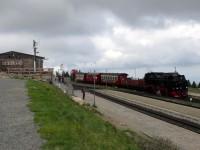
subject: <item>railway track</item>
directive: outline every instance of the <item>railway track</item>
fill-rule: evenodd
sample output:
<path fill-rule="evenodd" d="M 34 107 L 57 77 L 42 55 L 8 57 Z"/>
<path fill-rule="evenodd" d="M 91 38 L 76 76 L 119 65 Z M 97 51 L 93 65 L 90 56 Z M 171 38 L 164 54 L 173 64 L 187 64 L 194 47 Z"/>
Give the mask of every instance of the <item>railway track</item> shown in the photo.
<path fill-rule="evenodd" d="M 164 101 L 160 101 L 145 97 L 126 93 L 109 90 L 98 89 L 94 91 L 91 87 L 91 84 L 88 88 L 88 85 L 84 86 L 85 87 L 87 86 L 89 92 L 94 93 L 98 96 L 99 96 L 108 100 L 122 105 L 148 115 L 170 123 L 187 129 L 197 133 L 200 134 L 200 109 L 181 105 Z M 82 86 L 75 84 L 74 83 L 75 89 L 84 87 Z M 131 96 L 137 96 L 135 97 L 129 97 Z M 160 103 L 159 105 L 157 104 Z"/>
<path fill-rule="evenodd" d="M 191 96 L 193 99 L 192 103 L 191 101 L 190 103 L 189 98 L 186 100 L 182 100 L 173 98 L 157 96 L 152 94 L 146 93 L 139 91 L 127 89 L 117 88 L 109 88 L 109 89 L 122 92 L 128 93 L 141 96 L 145 97 L 152 98 L 155 100 L 159 100 L 173 103 L 182 105 L 186 106 L 200 109 L 200 97 L 199 99 L 196 97 Z M 89 84 L 76 83 L 74 82 L 71 84 L 75 87 L 81 88 L 85 87 L 83 88 L 93 89 L 93 85 Z M 105 89 L 105 86 L 101 86 L 97 85 L 96 88 L 97 89 Z"/>
<path fill-rule="evenodd" d="M 96 88 L 99 88 L 95 90 L 95 94 L 106 99 L 133 109 L 154 117 L 165 121 L 176 125 L 190 130 L 199 134 L 200 134 L 200 110 L 198 106 L 196 107 L 189 105 L 176 102 L 169 102 L 166 100 L 154 99 L 153 97 L 149 96 L 140 96 L 139 94 L 133 95 L 133 93 L 122 92 L 111 90 L 106 90 L 104 87 L 104 90 L 101 86 Z M 86 87 L 88 88 L 89 92 L 94 93 L 94 90 L 92 85 L 78 84 L 74 84 L 74 86 L 79 88 Z"/>
<path fill-rule="evenodd" d="M 189 91 L 189 97 L 191 97 L 194 101 L 195 102 L 199 103 L 198 102 L 200 103 L 200 98 L 199 94 L 191 93 Z"/>
<path fill-rule="evenodd" d="M 141 112 L 154 117 L 168 122 L 179 126 L 200 134 L 200 110 L 198 109 L 171 103 L 170 106 L 164 107 L 162 107 L 163 103 L 167 104 L 167 102 L 162 102 L 160 106 L 159 105 L 151 104 L 152 101 L 148 103 L 145 103 L 143 99 L 142 103 L 139 99 L 135 100 L 134 98 L 134 100 L 130 97 L 125 97 L 122 93 L 122 95 L 118 92 L 116 93 L 112 91 L 108 90 L 97 90 L 96 89 L 95 94 L 106 99 L 125 106 L 130 108 Z M 89 91 L 93 93 L 94 91 L 90 89 Z M 147 98 L 148 101 L 151 98 Z M 140 98 L 142 97 L 138 96 L 136 96 Z M 169 108 L 173 107 L 172 108 L 172 109 Z"/>

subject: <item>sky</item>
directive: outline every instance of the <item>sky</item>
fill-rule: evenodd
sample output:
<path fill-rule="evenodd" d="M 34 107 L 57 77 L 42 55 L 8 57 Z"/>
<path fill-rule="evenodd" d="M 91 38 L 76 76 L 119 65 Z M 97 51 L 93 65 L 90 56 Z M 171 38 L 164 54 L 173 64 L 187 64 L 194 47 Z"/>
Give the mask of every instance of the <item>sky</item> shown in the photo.
<path fill-rule="evenodd" d="M 200 82 L 200 0 L 113 0 L 58 0 L 54 1 L 44 0 L 0 0 L 0 52 L 15 51 L 23 52 L 33 54 L 32 43 L 35 39 L 38 43 L 38 50 L 40 55 L 45 57 L 45 67 L 53 67 L 58 68 L 62 63 L 65 69 L 69 70 L 76 68 L 86 72 L 92 71 L 101 72 L 125 72 L 134 77 L 142 78 L 146 72 L 174 72 L 175 68 L 180 74 L 184 74 L 186 78 L 192 81 Z"/>

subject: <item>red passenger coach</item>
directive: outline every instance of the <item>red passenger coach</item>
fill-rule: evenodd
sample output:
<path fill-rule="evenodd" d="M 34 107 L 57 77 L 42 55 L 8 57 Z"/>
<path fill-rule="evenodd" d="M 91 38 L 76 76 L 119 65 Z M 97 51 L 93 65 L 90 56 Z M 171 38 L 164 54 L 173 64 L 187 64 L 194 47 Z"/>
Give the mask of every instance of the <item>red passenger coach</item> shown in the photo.
<path fill-rule="evenodd" d="M 90 84 L 94 83 L 94 79 L 96 84 L 100 84 L 101 80 L 100 73 L 86 73 L 85 80 L 86 83 L 90 83 Z"/>
<path fill-rule="evenodd" d="M 85 82 L 86 78 L 86 74 L 84 73 L 76 73 L 75 80 L 77 82 Z"/>
<path fill-rule="evenodd" d="M 101 84 L 113 85 L 120 86 L 122 82 L 122 80 L 126 80 L 127 78 L 127 74 L 125 73 L 101 73 Z"/>

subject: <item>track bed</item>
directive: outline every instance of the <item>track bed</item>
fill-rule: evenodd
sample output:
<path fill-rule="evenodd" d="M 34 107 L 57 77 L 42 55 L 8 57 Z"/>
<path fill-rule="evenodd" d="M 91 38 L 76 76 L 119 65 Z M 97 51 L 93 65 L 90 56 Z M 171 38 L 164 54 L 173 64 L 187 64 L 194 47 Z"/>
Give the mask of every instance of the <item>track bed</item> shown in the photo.
<path fill-rule="evenodd" d="M 104 93 L 108 95 L 119 97 L 138 102 L 142 104 L 142 103 L 150 105 L 167 110 L 174 112 L 177 112 L 183 115 L 189 116 L 196 119 L 200 120 L 200 109 L 196 108 L 194 108 L 177 104 L 167 102 L 163 101 L 159 101 L 154 99 L 141 96 L 131 94 L 117 91 L 109 90 L 97 90 Z"/>

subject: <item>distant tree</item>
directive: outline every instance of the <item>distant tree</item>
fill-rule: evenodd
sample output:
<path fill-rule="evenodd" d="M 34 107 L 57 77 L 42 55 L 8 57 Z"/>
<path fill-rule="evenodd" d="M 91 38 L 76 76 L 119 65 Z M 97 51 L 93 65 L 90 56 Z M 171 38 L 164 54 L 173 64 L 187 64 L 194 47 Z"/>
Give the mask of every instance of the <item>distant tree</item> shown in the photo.
<path fill-rule="evenodd" d="M 188 87 L 191 87 L 191 83 L 190 80 L 187 80 L 188 84 Z"/>
<path fill-rule="evenodd" d="M 65 77 L 69 77 L 69 74 L 66 70 L 65 75 Z"/>
<path fill-rule="evenodd" d="M 195 82 L 196 81 L 193 81 L 192 86 L 192 88 L 197 88 L 197 86 Z"/>
<path fill-rule="evenodd" d="M 200 88 L 200 83 L 199 81 L 198 88 Z"/>
<path fill-rule="evenodd" d="M 56 76 L 57 78 L 59 74 L 57 70 L 56 72 Z"/>

